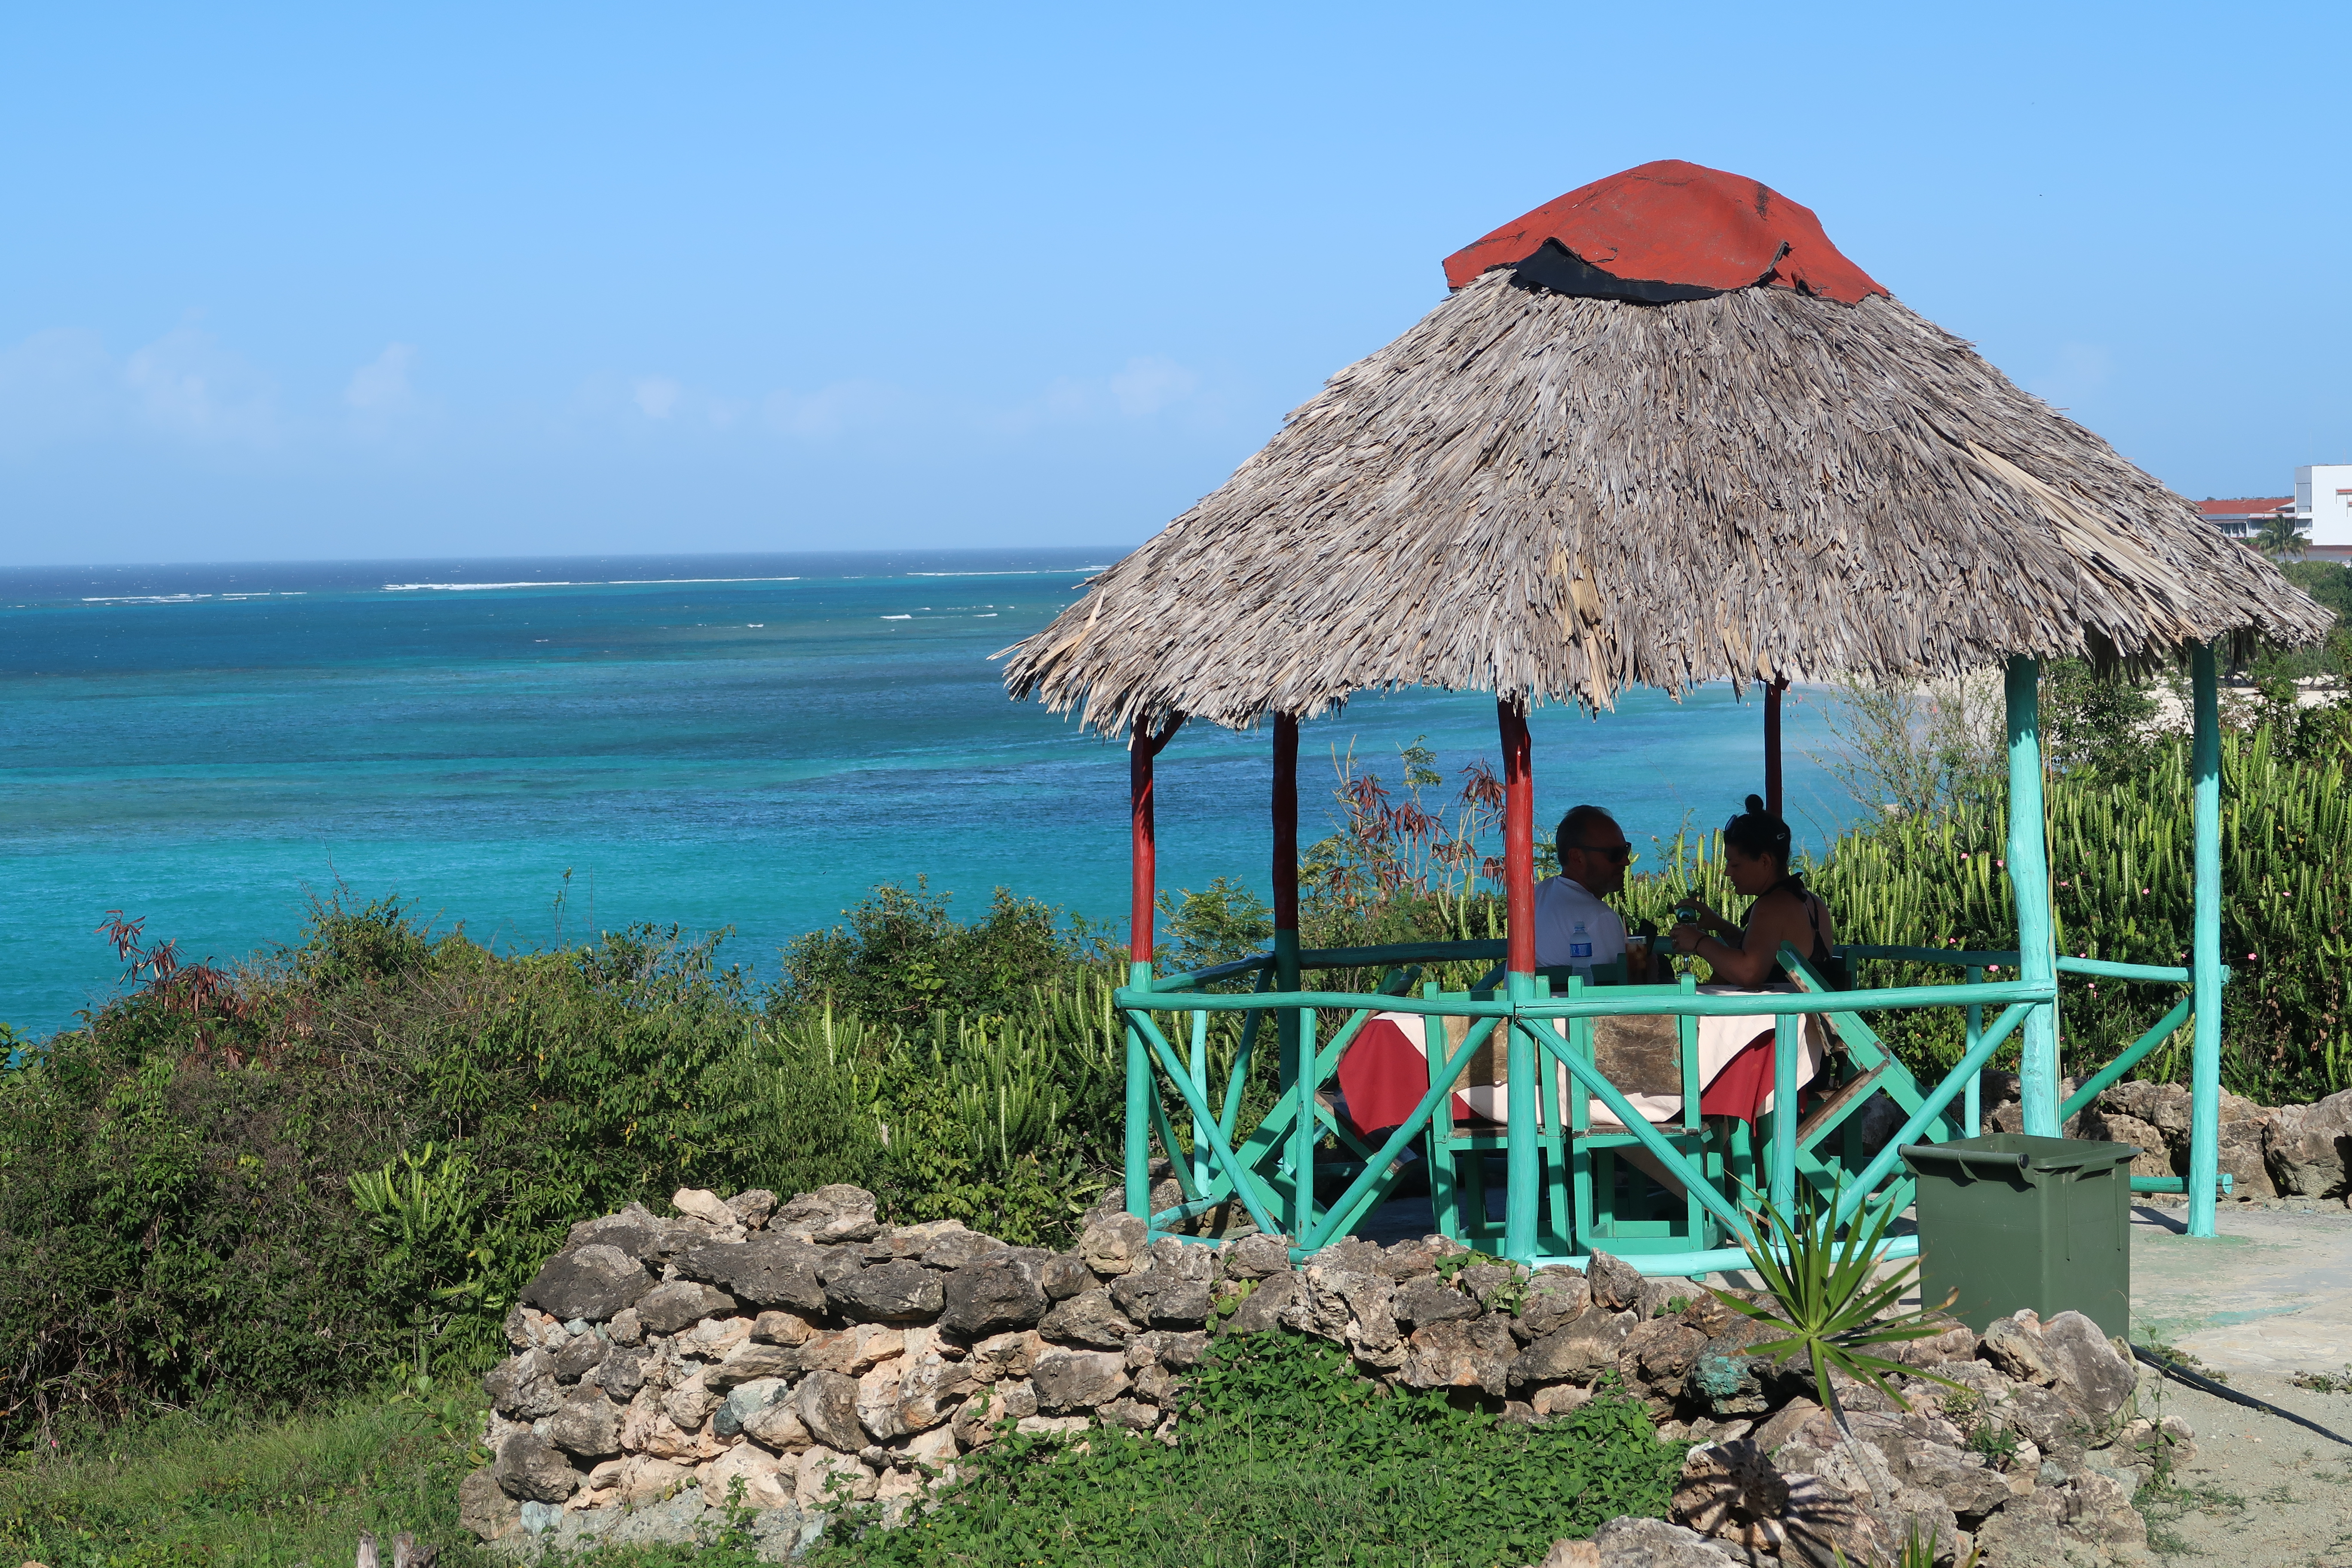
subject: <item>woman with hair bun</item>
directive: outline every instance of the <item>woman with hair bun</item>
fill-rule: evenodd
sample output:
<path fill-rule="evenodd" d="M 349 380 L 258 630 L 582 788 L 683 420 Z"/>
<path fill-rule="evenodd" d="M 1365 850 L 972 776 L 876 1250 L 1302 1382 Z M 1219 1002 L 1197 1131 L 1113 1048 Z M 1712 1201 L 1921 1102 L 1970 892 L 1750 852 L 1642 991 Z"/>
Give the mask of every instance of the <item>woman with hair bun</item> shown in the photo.
<path fill-rule="evenodd" d="M 1814 969 L 1831 986 L 1844 989 L 1843 969 L 1833 958 L 1834 931 L 1822 900 L 1805 888 L 1801 876 L 1789 870 L 1792 834 L 1783 819 L 1767 810 L 1759 795 L 1746 796 L 1746 812 L 1732 817 L 1723 830 L 1726 871 L 1738 891 L 1753 899 L 1745 927 L 1735 926 L 1702 900 L 1694 900 L 1697 920 L 1675 926 L 1670 935 L 1677 951 L 1706 959 L 1717 983 L 1752 990 L 1780 980 L 1779 953 L 1784 942 L 1807 957 Z"/>

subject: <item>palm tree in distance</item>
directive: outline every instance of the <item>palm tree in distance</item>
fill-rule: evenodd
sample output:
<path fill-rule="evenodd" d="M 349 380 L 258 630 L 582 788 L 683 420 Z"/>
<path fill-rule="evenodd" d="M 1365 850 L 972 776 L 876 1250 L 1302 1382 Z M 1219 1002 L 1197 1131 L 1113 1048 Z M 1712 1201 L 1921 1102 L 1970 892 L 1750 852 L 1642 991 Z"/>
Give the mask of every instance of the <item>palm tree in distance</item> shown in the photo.
<path fill-rule="evenodd" d="M 2256 536 L 2257 548 L 2266 556 L 2274 560 L 2299 558 L 2303 553 L 2303 521 L 2290 512 L 2281 511 L 2263 522 Z"/>

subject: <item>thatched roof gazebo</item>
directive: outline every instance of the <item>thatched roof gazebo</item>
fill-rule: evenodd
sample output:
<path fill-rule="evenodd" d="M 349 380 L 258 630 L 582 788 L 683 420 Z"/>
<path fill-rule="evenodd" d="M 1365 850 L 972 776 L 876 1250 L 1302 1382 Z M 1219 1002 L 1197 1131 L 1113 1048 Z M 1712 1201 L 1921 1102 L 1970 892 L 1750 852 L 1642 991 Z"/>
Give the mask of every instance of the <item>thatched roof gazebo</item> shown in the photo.
<path fill-rule="evenodd" d="M 1137 815 L 1136 984 L 1150 984 L 1150 758 L 1186 717 L 1238 728 L 1276 721 L 1276 914 L 1295 958 L 1296 726 L 1360 692 L 1418 685 L 1497 694 L 1511 805 L 1507 841 L 1514 977 L 1532 972 L 1530 791 L 1525 712 L 1541 700 L 1603 709 L 1637 684 L 1676 692 L 1705 681 L 1903 680 L 2009 668 L 2013 763 L 2033 751 L 2035 661 L 2071 656 L 2141 667 L 2189 658 L 2200 675 L 2200 756 L 2210 748 L 2213 643 L 2256 634 L 2291 645 L 2324 636 L 2327 613 L 2099 437 L 2020 388 L 1963 342 L 1909 309 L 1832 246 L 1812 213 L 1754 181 L 1671 160 L 1598 180 L 1497 229 L 1446 259 L 1447 297 L 1397 340 L 1337 374 L 1223 485 L 1108 571 L 1045 629 L 1007 650 L 1006 685 L 1107 735 L 1132 736 Z M 2034 1003 L 2026 1022 L 2029 1121 L 2055 1131 L 2054 1004 Z M 2049 982 L 2048 908 L 2019 878 L 2023 980 Z M 2042 866 L 2038 809 L 2011 858 L 2013 868 Z M 1296 962 L 1279 962 L 1278 992 L 1297 991 Z M 2219 1008 L 2198 1008 L 2200 1051 Z"/>

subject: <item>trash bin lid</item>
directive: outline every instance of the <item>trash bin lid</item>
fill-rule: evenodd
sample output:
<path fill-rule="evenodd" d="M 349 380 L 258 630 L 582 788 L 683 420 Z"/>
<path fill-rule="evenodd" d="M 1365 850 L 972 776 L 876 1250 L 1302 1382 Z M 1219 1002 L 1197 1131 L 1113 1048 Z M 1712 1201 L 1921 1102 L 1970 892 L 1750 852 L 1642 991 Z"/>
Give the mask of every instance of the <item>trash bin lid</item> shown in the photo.
<path fill-rule="evenodd" d="M 2104 1169 L 2131 1163 L 2142 1152 L 2137 1146 L 2112 1142 L 2056 1138 L 2002 1132 L 1933 1144 L 1906 1144 L 1899 1152 L 1916 1173 L 1925 1165 L 1967 1174 L 2005 1169 L 2022 1173 L 2053 1173 Z"/>

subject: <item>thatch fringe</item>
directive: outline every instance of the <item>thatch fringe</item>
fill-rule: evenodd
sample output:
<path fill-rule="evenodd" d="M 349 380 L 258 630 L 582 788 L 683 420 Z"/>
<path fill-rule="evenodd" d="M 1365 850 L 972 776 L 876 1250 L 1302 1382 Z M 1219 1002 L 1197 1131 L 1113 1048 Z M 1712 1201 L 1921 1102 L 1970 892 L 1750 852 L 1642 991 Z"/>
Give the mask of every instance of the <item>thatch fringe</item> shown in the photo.
<path fill-rule="evenodd" d="M 1765 288 L 1661 307 L 1528 291 L 1496 271 L 1461 289 L 1396 342 L 1339 373 L 1223 485 L 1109 570 L 1046 629 L 1007 650 L 1006 686 L 1109 734 L 1187 715 L 1243 728 L 1276 710 L 1308 719 L 1360 690 L 1432 685 L 1609 707 L 1628 686 L 1682 689 L 1713 679 L 1934 679 L 1984 668 L 2017 653 L 2151 663 L 2193 642 L 2251 630 L 2293 644 L 2324 636 L 2327 613 L 2098 437 L 2017 387 L 1965 343 L 1888 297 L 1850 306 Z"/>

